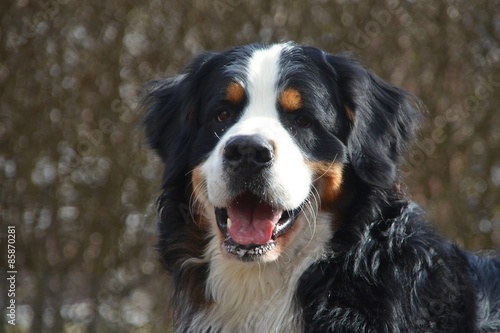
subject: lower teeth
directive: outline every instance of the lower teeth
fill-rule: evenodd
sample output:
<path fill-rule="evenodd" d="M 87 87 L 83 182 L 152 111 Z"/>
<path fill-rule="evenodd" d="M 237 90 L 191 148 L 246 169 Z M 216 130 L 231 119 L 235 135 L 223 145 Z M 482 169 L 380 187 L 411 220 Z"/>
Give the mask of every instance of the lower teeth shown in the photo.
<path fill-rule="evenodd" d="M 228 244 L 225 245 L 226 248 L 228 252 L 238 255 L 238 257 L 242 258 L 246 255 L 261 255 L 275 247 L 275 243 L 270 243 L 263 245 L 247 250 L 240 247 L 236 245 Z"/>

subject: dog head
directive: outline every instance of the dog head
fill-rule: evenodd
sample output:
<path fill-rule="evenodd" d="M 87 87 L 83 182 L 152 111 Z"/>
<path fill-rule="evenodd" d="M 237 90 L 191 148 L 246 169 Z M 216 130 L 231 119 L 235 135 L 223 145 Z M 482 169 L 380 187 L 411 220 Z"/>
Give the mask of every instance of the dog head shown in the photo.
<path fill-rule="evenodd" d="M 286 43 L 269 46 L 253 45 L 240 47 L 221 53 L 209 53 L 199 56 L 178 77 L 152 82 L 145 99 L 147 111 L 144 122 L 147 141 L 165 163 L 163 187 L 183 198 L 199 230 L 218 240 L 220 252 L 227 258 L 248 262 L 274 261 L 287 250 L 300 251 L 295 245 L 304 229 L 314 225 L 318 212 L 329 212 L 346 191 L 345 172 L 353 173 L 358 181 L 370 187 L 389 189 L 395 186 L 398 160 L 406 144 L 412 139 L 418 115 L 407 93 L 377 78 L 348 56 L 328 54 L 315 48 Z M 161 223 L 194 223 L 189 220 L 168 222 Z"/>

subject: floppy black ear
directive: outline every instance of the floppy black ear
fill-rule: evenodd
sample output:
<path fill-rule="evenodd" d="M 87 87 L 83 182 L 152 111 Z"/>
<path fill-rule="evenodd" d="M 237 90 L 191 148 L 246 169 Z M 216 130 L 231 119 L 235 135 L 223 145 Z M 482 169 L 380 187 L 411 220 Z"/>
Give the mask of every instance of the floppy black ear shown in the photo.
<path fill-rule="evenodd" d="M 190 99 L 186 99 L 185 92 L 189 87 L 186 77 L 188 75 L 185 74 L 172 78 L 154 81 L 148 84 L 143 102 L 146 111 L 143 121 L 145 132 L 145 136 L 149 145 L 161 158 L 165 166 L 165 182 L 174 177 L 178 177 L 186 165 L 188 152 L 187 148 L 190 137 L 190 116 L 194 111 L 194 107 L 193 103 Z"/>
<path fill-rule="evenodd" d="M 173 78 L 163 79 L 150 82 L 146 88 L 142 103 L 145 113 L 143 120 L 145 135 L 149 145 L 161 158 L 165 166 L 164 177 L 164 183 L 181 179 L 186 173 L 189 153 L 193 134 L 196 128 L 197 99 L 200 82 L 204 74 L 202 70 L 205 64 L 214 56 L 210 52 L 197 57 L 186 69 L 184 73 Z"/>
<path fill-rule="evenodd" d="M 384 81 L 358 64 L 356 60 L 345 56 L 333 56 L 329 55 L 328 61 L 334 72 L 346 111 L 350 113 L 353 123 L 347 142 L 348 154 L 350 162 L 357 175 L 364 181 L 372 185 L 385 188 L 391 187 L 395 182 L 397 178 L 399 158 L 408 144 L 413 140 L 420 114 L 417 108 L 417 99 L 408 93 Z"/>

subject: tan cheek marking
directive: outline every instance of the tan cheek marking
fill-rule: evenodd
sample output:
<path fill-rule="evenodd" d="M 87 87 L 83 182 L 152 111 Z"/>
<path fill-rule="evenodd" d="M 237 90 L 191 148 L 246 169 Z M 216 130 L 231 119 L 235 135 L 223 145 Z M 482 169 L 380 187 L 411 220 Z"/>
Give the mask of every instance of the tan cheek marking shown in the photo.
<path fill-rule="evenodd" d="M 207 209 L 210 205 L 208 201 L 206 186 L 206 180 L 201 170 L 201 166 L 199 165 L 193 169 L 191 178 L 192 182 L 193 193 L 194 205 L 195 214 L 197 215 L 201 213 L 198 209 Z"/>
<path fill-rule="evenodd" d="M 292 88 L 286 88 L 282 93 L 280 97 L 280 102 L 281 106 L 286 110 L 284 111 L 292 112 L 302 107 L 302 99 L 300 94 L 296 89 Z"/>
<path fill-rule="evenodd" d="M 343 165 L 336 163 L 330 163 L 330 164 L 318 162 L 308 162 L 309 165 L 315 176 L 319 185 L 319 192 L 321 200 L 321 209 L 326 210 L 336 201 L 341 193 L 341 187 L 343 179 Z"/>
<path fill-rule="evenodd" d="M 236 82 L 231 82 L 226 89 L 225 99 L 231 103 L 234 104 L 239 104 L 243 99 L 245 95 L 245 93 L 244 89 L 240 84 Z"/>
<path fill-rule="evenodd" d="M 350 108 L 346 107 L 345 106 L 345 110 L 347 117 L 352 124 L 354 124 L 355 118 L 355 116 L 353 112 Z"/>

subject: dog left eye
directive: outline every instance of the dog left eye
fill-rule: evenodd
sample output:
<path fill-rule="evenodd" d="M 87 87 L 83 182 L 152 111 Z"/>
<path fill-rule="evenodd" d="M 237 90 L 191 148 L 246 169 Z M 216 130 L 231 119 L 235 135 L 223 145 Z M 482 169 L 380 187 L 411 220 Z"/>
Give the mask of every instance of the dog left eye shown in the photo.
<path fill-rule="evenodd" d="M 217 116 L 217 121 L 222 123 L 225 122 L 229 121 L 231 118 L 231 113 L 226 109 L 222 109 L 218 111 Z"/>
<path fill-rule="evenodd" d="M 312 121 L 309 117 L 303 116 L 297 116 L 295 119 L 295 123 L 300 127 L 304 128 L 308 128 L 311 127 L 312 123 Z"/>

